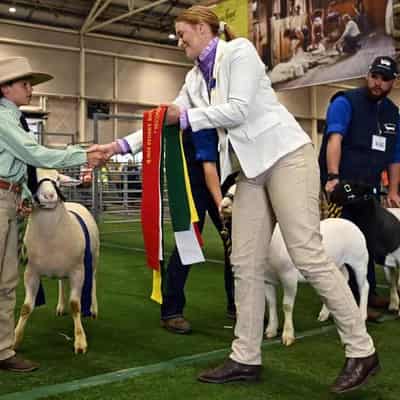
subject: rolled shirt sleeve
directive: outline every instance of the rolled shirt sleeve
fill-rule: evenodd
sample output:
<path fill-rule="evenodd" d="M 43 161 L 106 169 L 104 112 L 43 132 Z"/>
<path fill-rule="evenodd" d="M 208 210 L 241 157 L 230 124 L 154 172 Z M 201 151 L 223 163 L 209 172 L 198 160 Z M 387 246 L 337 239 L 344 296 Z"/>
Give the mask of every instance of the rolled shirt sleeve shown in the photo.
<path fill-rule="evenodd" d="M 343 96 L 339 96 L 331 103 L 328 109 L 327 113 L 327 117 L 326 121 L 327 127 L 325 134 L 329 135 L 333 133 L 338 133 L 344 136 L 347 134 L 350 125 L 352 114 L 352 110 L 351 105 L 348 99 Z"/>
<path fill-rule="evenodd" d="M 400 117 L 397 123 L 397 132 L 396 143 L 395 152 L 394 156 L 393 163 L 400 163 Z"/>

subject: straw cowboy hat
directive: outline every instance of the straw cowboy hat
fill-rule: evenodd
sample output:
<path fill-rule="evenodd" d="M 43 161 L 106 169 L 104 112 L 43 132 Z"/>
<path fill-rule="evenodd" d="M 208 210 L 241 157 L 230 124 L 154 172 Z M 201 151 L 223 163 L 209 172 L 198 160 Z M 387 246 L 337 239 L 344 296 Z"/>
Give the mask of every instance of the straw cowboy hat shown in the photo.
<path fill-rule="evenodd" d="M 0 85 L 5 83 L 22 79 L 26 79 L 29 80 L 32 86 L 45 82 L 53 78 L 53 76 L 45 73 L 37 72 L 33 71 L 31 66 L 27 58 L 23 57 L 10 57 L 12 58 L 0 59 Z"/>

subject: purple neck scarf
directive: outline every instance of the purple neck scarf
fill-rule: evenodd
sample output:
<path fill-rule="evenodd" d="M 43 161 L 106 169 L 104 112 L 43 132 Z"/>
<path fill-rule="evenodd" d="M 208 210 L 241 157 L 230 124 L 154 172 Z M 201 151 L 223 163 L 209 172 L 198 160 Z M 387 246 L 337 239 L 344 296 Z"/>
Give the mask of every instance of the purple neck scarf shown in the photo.
<path fill-rule="evenodd" d="M 220 38 L 216 37 L 211 40 L 207 46 L 201 53 L 198 58 L 198 66 L 200 69 L 205 80 L 207 85 L 208 91 L 211 89 L 210 84 L 212 77 L 213 70 L 215 61 L 217 46 L 219 39 Z"/>

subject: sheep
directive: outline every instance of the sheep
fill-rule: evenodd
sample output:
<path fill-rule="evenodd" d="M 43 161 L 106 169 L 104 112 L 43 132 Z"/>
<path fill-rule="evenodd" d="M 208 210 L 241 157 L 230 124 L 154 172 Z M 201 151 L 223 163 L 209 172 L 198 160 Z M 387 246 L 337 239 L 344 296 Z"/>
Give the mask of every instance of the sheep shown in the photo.
<path fill-rule="evenodd" d="M 278 225 L 277 225 L 272 236 L 266 273 L 266 290 L 265 290 L 269 313 L 269 318 L 265 333 L 266 338 L 272 338 L 277 336 L 278 324 L 276 293 L 275 287 L 281 282 L 284 294 L 283 300 L 284 322 L 282 341 L 284 345 L 289 346 L 295 341 L 295 336 L 293 322 L 293 311 L 298 282 L 305 282 L 304 278 L 294 265 L 288 253 Z M 367 276 L 368 253 L 364 236 L 358 227 L 348 220 L 337 218 L 329 218 L 321 221 L 321 230 L 323 245 L 328 255 L 340 269 L 348 280 L 348 273 L 344 264 L 350 265 L 355 274 L 360 293 L 360 309 L 363 318 L 367 319 L 367 306 L 369 287 Z M 317 320 L 323 321 L 328 320 L 329 312 L 324 304 Z"/>
<path fill-rule="evenodd" d="M 74 324 L 74 353 L 87 353 L 87 342 L 86 335 L 81 322 L 81 299 L 82 289 L 84 285 L 85 269 L 84 265 L 86 236 L 88 234 L 90 241 L 92 275 L 92 280 L 85 282 L 91 289 L 91 301 L 90 312 L 93 318 L 98 318 L 98 308 L 96 292 L 96 270 L 99 254 L 99 232 L 95 220 L 86 208 L 79 204 L 70 202 L 63 202 L 58 186 L 60 175 L 55 170 L 38 170 L 38 186 L 32 213 L 29 219 L 24 239 L 28 257 L 28 263 L 24 275 L 25 297 L 24 303 L 21 308 L 20 317 L 15 330 L 14 348 L 18 347 L 22 341 L 26 323 L 35 306 L 35 300 L 39 289 L 41 276 L 47 276 L 62 279 L 68 278 L 70 285 L 70 307 Z M 64 312 L 65 306 L 63 285 L 60 280 L 58 301 L 56 313 L 61 316 Z M 86 234 L 82 228 L 78 216 L 83 220 L 87 228 Z"/>
<path fill-rule="evenodd" d="M 385 258 L 384 266 L 385 276 L 387 280 L 390 285 L 390 302 L 388 307 L 389 311 L 393 312 L 397 312 L 400 317 L 400 301 L 399 297 L 400 287 L 400 245 L 395 251 L 387 255 Z M 391 213 L 398 219 L 400 224 L 400 208 L 386 208 Z"/>
<path fill-rule="evenodd" d="M 376 192 L 372 186 L 361 183 L 346 181 L 341 181 L 335 188 L 331 195 L 331 202 L 350 208 L 356 224 L 361 228 L 369 241 L 374 244 L 375 261 L 387 267 L 385 268 L 386 276 L 391 286 L 389 310 L 393 312 L 397 312 L 400 316 L 398 291 L 400 290 L 399 270 L 400 266 L 400 210 L 393 208 L 385 209 L 378 201 L 376 197 Z"/>

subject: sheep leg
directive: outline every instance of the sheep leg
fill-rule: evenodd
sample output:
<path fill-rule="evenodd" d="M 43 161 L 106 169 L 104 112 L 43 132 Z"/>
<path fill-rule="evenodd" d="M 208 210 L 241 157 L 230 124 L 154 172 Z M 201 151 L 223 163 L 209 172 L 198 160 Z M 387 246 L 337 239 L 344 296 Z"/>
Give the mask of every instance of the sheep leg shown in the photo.
<path fill-rule="evenodd" d="M 400 265 L 398 264 L 396 265 L 397 273 L 397 278 L 398 276 L 397 283 L 397 293 L 399 296 L 400 290 Z M 400 316 L 400 306 L 399 309 L 398 315 Z"/>
<path fill-rule="evenodd" d="M 75 354 L 82 353 L 86 353 L 87 349 L 87 343 L 86 336 L 81 320 L 81 300 L 80 300 L 82 291 L 84 276 L 83 264 L 78 271 L 73 272 L 70 276 L 70 307 L 74 324 L 74 350 Z"/>
<path fill-rule="evenodd" d="M 327 305 L 323 304 L 320 311 L 318 318 L 317 317 L 318 321 L 323 322 L 327 321 L 330 315 L 330 311 L 329 310 L 326 306 Z M 349 274 L 347 269 L 345 265 L 343 265 L 339 268 L 340 270 L 344 276 L 345 279 L 348 283 L 349 278 Z"/>
<path fill-rule="evenodd" d="M 360 299 L 359 308 L 363 319 L 366 320 L 367 318 L 368 297 L 369 291 L 369 284 L 365 273 L 367 266 L 368 261 L 364 259 L 364 262 L 357 265 L 352 265 L 351 267 L 354 272 L 356 283 L 357 281 L 358 290 L 360 295 Z M 346 279 L 349 280 L 349 274 L 346 267 L 344 268 L 343 273 Z"/>
<path fill-rule="evenodd" d="M 397 290 L 398 278 L 398 268 L 396 267 L 390 267 L 388 269 L 390 280 L 390 301 L 389 308 L 388 306 L 389 311 L 396 312 L 399 310 L 399 295 Z"/>
<path fill-rule="evenodd" d="M 294 274 L 287 276 L 283 277 L 282 281 L 283 291 L 284 292 L 283 301 L 284 323 L 282 337 L 282 343 L 287 346 L 289 346 L 294 343 L 295 339 L 295 333 L 293 321 L 293 313 L 296 295 L 297 293 L 297 270 L 293 269 Z"/>
<path fill-rule="evenodd" d="M 15 331 L 13 348 L 16 349 L 18 348 L 22 341 L 24 336 L 25 326 L 34 308 L 35 301 L 38 291 L 40 283 L 40 279 L 39 275 L 34 272 L 28 264 L 24 274 L 25 298 L 24 303 L 21 308 L 20 315 Z"/>
<path fill-rule="evenodd" d="M 318 316 L 318 321 L 323 322 L 327 321 L 330 315 L 330 312 L 324 303 L 321 308 L 320 312 Z"/>
<path fill-rule="evenodd" d="M 93 274 L 92 284 L 91 301 L 91 307 L 90 309 L 92 318 L 95 319 L 97 319 L 98 315 L 98 304 L 97 300 L 96 281 L 96 271 L 94 271 Z"/>
<path fill-rule="evenodd" d="M 56 309 L 56 314 L 57 316 L 61 316 L 65 314 L 65 288 L 64 290 L 65 285 L 62 279 L 58 280 L 58 301 Z"/>
<path fill-rule="evenodd" d="M 270 339 L 277 336 L 279 321 L 278 322 L 277 308 L 276 293 L 276 289 L 274 285 L 270 283 L 266 283 L 265 288 L 266 299 L 268 307 L 269 315 L 268 324 L 265 333 L 266 338 Z"/>
<path fill-rule="evenodd" d="M 360 290 L 359 288 L 360 294 L 360 302 L 359 306 L 362 317 L 365 320 L 367 320 L 368 297 L 369 293 L 369 284 L 366 278 L 363 285 Z"/>

